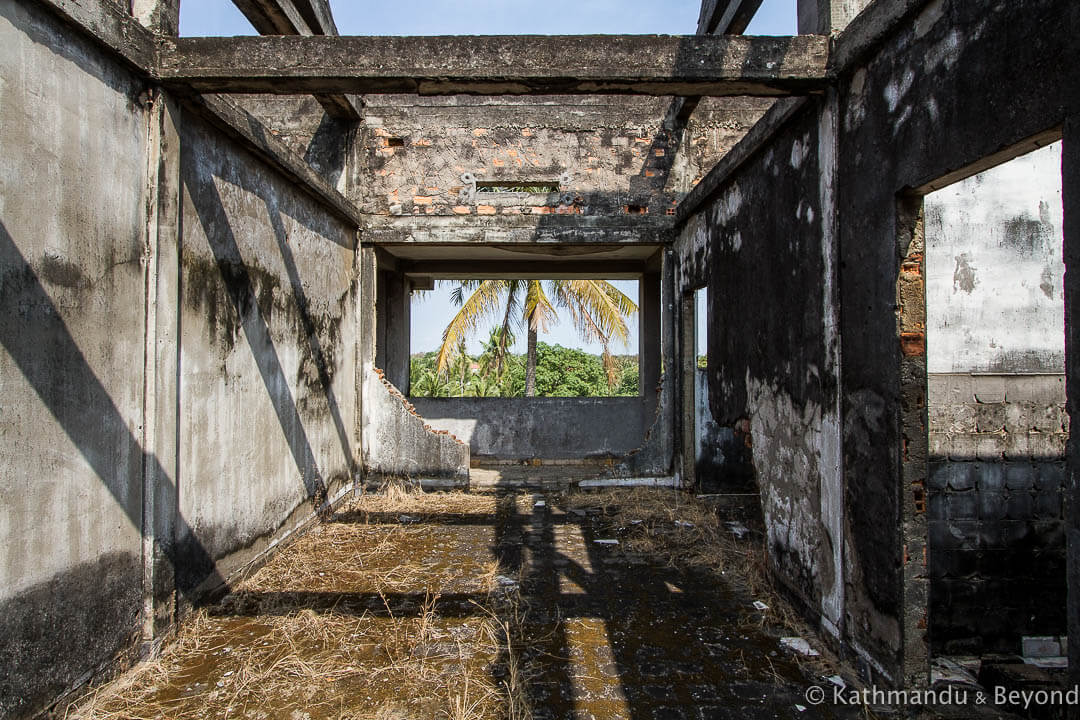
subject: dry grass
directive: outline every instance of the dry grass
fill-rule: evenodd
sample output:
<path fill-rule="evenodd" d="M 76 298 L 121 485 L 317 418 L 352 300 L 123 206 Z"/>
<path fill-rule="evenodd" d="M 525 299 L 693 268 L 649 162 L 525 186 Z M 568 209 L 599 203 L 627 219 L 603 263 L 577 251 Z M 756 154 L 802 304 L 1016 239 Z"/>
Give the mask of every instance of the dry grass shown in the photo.
<path fill-rule="evenodd" d="M 746 523 L 753 532 L 752 539 L 739 540 L 714 508 L 683 491 L 666 488 L 613 488 L 570 493 L 564 501 L 567 508 L 598 511 L 605 522 L 618 531 L 620 542 L 628 551 L 647 556 L 654 562 L 672 567 L 703 569 L 723 577 L 724 581 L 741 588 L 752 598 L 768 604 L 769 610 L 762 614 L 747 606 L 742 622 L 747 625 L 768 626 L 778 634 L 807 637 L 823 655 L 815 657 L 794 656 L 794 661 L 807 672 L 816 675 L 831 675 L 838 671 L 841 662 L 813 640 L 815 633 L 783 594 L 773 586 L 768 569 L 768 557 L 760 521 Z M 773 671 L 779 683 L 781 678 Z"/>
<path fill-rule="evenodd" d="M 496 591 L 499 569 L 489 553 L 490 528 L 471 527 L 472 541 L 446 542 L 446 527 L 394 522 L 386 515 L 401 512 L 413 516 L 494 513 L 494 498 L 456 493 L 428 493 L 392 486 L 386 493 L 366 495 L 289 546 L 217 606 L 196 612 L 161 656 L 86 697 L 70 710 L 69 717 L 102 719 L 207 718 L 393 720 L 477 720 L 509 717 L 522 718 L 508 689 L 517 682 L 512 671 L 501 684 L 493 679 L 492 667 L 499 663 L 513 665 L 512 632 L 503 614 L 513 615 L 514 596 Z M 477 612 L 440 614 L 443 595 L 450 592 L 481 598 Z"/>
<path fill-rule="evenodd" d="M 524 661 L 546 642 L 538 637 L 518 585 L 507 582 L 492 553 L 498 512 L 526 515 L 533 510 L 531 497 L 425 492 L 397 483 L 361 497 L 284 549 L 217 606 L 196 612 L 161 656 L 86 697 L 71 710 L 70 717 L 109 720 L 121 718 L 341 720 L 532 720 L 529 687 L 541 670 Z M 713 508 L 679 491 L 640 488 L 570 493 L 552 500 L 566 509 L 600 513 L 599 523 L 617 534 L 623 551 L 647 557 L 648 563 L 713 572 L 771 606 L 767 614 L 747 609 L 745 623 L 777 623 L 785 633 L 813 637 L 786 602 L 767 582 L 765 546 L 759 541 L 737 541 Z M 835 666 L 827 658 L 797 659 L 817 674 L 831 674 Z"/>

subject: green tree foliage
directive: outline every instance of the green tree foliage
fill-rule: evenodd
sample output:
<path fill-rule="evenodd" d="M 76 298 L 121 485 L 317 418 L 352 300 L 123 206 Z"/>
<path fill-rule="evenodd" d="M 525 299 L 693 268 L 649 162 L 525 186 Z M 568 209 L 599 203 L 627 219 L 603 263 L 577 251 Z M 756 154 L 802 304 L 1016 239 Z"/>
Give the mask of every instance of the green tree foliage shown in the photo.
<path fill-rule="evenodd" d="M 411 395 L 419 397 L 524 397 L 525 393 L 526 355 L 505 355 L 501 376 L 497 376 L 487 347 L 479 356 L 458 355 L 446 374 L 436 372 L 438 353 L 430 352 L 411 356 Z M 616 378 L 614 386 L 609 387 L 608 374 L 603 357 L 575 349 L 537 342 L 536 395 L 554 397 L 636 396 L 638 392 L 638 359 L 636 355 L 613 356 Z"/>

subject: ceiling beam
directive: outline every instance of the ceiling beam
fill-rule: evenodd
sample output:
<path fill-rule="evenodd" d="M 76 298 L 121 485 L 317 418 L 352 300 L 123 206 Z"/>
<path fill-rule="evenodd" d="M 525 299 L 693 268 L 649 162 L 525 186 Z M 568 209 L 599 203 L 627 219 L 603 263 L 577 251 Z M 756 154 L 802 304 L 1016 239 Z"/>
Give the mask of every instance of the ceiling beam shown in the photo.
<path fill-rule="evenodd" d="M 703 35 L 743 34 L 762 3 L 762 0 L 703 0 L 696 33 Z"/>
<path fill-rule="evenodd" d="M 612 94 L 716 96 L 735 95 L 770 96 L 801 95 L 822 90 L 828 84 L 828 37 L 806 35 L 781 37 L 708 36 L 505 36 L 385 37 L 345 36 L 201 38 L 170 38 L 162 48 L 159 71 L 163 81 L 202 92 L 303 94 L 336 93 L 415 93 L 423 95 L 451 95 Z"/>
<path fill-rule="evenodd" d="M 234 5 L 241 11 L 261 35 L 303 36 L 324 35 L 337 35 L 337 30 L 327 0 L 233 0 Z M 360 119 L 360 100 L 343 94 L 316 94 L 316 98 L 330 117 L 355 121 Z"/>
<path fill-rule="evenodd" d="M 466 261 L 450 260 L 410 261 L 399 261 L 399 267 L 406 275 L 439 279 L 465 280 L 473 279 L 638 279 L 648 268 L 647 259 L 635 260 L 557 260 L 537 259 L 524 261 L 498 260 L 471 260 Z"/>

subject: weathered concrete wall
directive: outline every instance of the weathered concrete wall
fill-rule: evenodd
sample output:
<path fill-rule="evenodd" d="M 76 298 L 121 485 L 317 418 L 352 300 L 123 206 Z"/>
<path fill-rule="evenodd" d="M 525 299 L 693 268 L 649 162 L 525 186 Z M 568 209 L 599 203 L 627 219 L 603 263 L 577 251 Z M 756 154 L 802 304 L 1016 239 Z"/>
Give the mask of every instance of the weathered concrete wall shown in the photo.
<path fill-rule="evenodd" d="M 602 398 L 417 398 L 410 399 L 417 411 L 432 427 L 449 432 L 468 444 L 474 459 L 569 459 L 592 458 L 599 459 L 620 457 L 640 446 L 653 419 L 653 406 L 642 397 Z"/>
<path fill-rule="evenodd" d="M 1080 27 L 1080 6 L 1060 0 L 1003 3 L 990 0 L 934 0 L 871 52 L 864 65 L 841 77 L 838 206 L 843 209 L 839 225 L 840 292 L 842 297 L 844 470 L 849 539 L 846 550 L 848 627 L 863 649 L 899 683 L 903 664 L 901 633 L 910 644 L 910 658 L 917 644 L 924 645 L 925 601 L 920 599 L 926 538 L 918 522 L 925 517 L 925 489 L 918 478 L 901 478 L 904 458 L 917 463 L 904 440 L 925 433 L 925 383 L 901 375 L 902 358 L 925 360 L 925 340 L 913 326 L 903 345 L 898 337 L 897 280 L 904 255 L 914 274 L 922 271 L 918 247 L 899 247 L 901 198 L 906 189 L 923 187 L 1058 125 L 1080 105 L 1077 76 L 1068 69 L 1080 58 L 1070 32 L 1048 32 L 1047 28 Z M 925 677 L 925 663 L 903 670 L 906 678 Z"/>
<path fill-rule="evenodd" d="M 385 478 L 406 478 L 437 486 L 468 486 L 470 455 L 469 446 L 444 429 L 439 429 L 427 424 L 401 392 L 376 365 L 376 358 L 386 351 L 379 349 L 380 338 L 396 334 L 381 326 L 378 319 L 388 317 L 388 308 L 379 308 L 379 273 L 375 249 L 366 247 L 360 251 L 360 291 L 357 301 L 358 332 L 357 339 L 358 361 L 356 383 L 361 393 L 361 414 L 357 430 L 361 438 L 362 469 L 366 482 L 375 483 Z M 399 309 L 408 299 L 382 293 L 383 302 L 391 302 Z"/>
<path fill-rule="evenodd" d="M 927 357 L 929 373 L 980 372 L 1062 373 L 1064 368 L 1064 318 L 1062 294 L 1065 267 L 1062 258 L 1061 146 L 1058 142 L 928 195 L 925 201 L 926 232 Z"/>
<path fill-rule="evenodd" d="M 426 485 L 467 487 L 469 479 L 470 445 L 458 437 L 453 428 L 421 416 L 405 397 L 384 376 L 379 369 L 367 374 L 364 385 L 364 471 L 376 480 L 386 477 L 408 478 Z"/>
<path fill-rule="evenodd" d="M 828 106 L 815 104 L 778 131 L 769 146 L 749 160 L 720 190 L 716 199 L 685 224 L 678 244 L 683 258 L 683 283 L 690 288 L 706 272 L 710 284 L 708 401 L 715 422 L 739 440 L 751 436 L 752 455 L 766 520 L 770 561 L 777 576 L 833 634 L 839 633 L 843 606 L 842 529 L 842 487 L 839 474 L 840 431 L 837 395 L 839 370 L 834 337 L 830 218 L 822 208 L 827 197 L 819 178 L 831 172 L 833 145 L 817 116 Z"/>
<path fill-rule="evenodd" d="M 1061 174 L 1061 143 L 1056 143 L 928 195 L 925 202 L 929 454 L 930 638 L 933 650 L 957 655 L 987 651 L 1019 653 L 1022 636 L 1065 634 L 1066 579 L 1063 505 L 1064 465 L 1069 423 L 1065 405 Z"/>
<path fill-rule="evenodd" d="M 34 3 L 10 1 L 0 4 L 0 275 L 0 496 L 0 715 L 6 718 L 29 717 L 46 708 L 57 696 L 130 647 L 139 636 L 142 604 L 143 451 L 141 447 L 144 321 L 144 257 L 148 113 L 140 106 L 141 83 L 48 16 Z"/>
<path fill-rule="evenodd" d="M 685 193 L 752 125 L 771 102 L 747 97 L 703 101 L 688 127 L 669 132 L 661 126 L 669 98 L 545 98 L 523 99 L 424 98 L 393 96 L 368 96 L 362 140 L 373 177 L 364 210 L 379 214 L 432 216 L 573 214 L 578 215 L 649 213 L 663 215 L 678 194 Z M 477 181 L 563 181 L 560 191 L 548 194 L 473 192 L 467 177 Z"/>
<path fill-rule="evenodd" d="M 356 425 L 354 231 L 250 155 L 230 144 L 198 119 L 185 118 L 182 135 L 183 223 L 181 285 L 180 458 L 183 471 L 181 510 L 194 535 L 180 543 L 197 541 L 216 562 L 218 575 L 226 576 L 352 484 L 355 461 L 353 431 Z M 185 563 L 185 572 L 208 572 L 192 563 Z"/>
<path fill-rule="evenodd" d="M 1065 634 L 1066 582 L 1063 496 L 1065 481 L 1065 449 L 1068 432 L 1064 375 L 930 375 L 928 391 L 930 452 L 928 487 L 930 598 L 930 639 L 935 653 L 968 654 L 983 652 L 1019 653 L 1022 636 Z"/>

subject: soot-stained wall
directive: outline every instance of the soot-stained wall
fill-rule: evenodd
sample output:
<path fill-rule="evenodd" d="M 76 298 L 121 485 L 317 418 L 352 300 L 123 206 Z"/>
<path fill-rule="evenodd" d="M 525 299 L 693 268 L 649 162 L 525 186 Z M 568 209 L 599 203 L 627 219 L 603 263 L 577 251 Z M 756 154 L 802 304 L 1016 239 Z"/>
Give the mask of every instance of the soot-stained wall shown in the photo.
<path fill-rule="evenodd" d="M 351 484 L 356 461 L 355 444 L 357 400 L 355 364 L 355 232 L 244 150 L 237 148 L 197 118 L 187 116 L 183 125 L 181 166 L 183 222 L 181 257 L 180 463 L 183 468 L 181 510 L 193 537 L 179 539 L 182 544 L 196 541 L 217 564 L 217 574 L 225 576 Z M 210 572 L 193 561 L 185 564 L 185 572 Z"/>
<path fill-rule="evenodd" d="M 930 194 L 925 200 L 929 448 L 930 638 L 935 653 L 1020 652 L 1022 636 L 1065 635 L 1066 584 L 1063 497 L 1068 419 L 1065 407 L 1061 173 L 1061 143 L 1056 143 Z"/>
<path fill-rule="evenodd" d="M 139 635 L 142 588 L 143 455 L 141 446 L 144 321 L 144 254 L 148 115 L 138 103 L 143 85 L 33 3 L 10 1 L 0 7 L 0 276 L 0 558 L 0 717 L 32 717 L 85 676 L 127 650 Z"/>
<path fill-rule="evenodd" d="M 827 196 L 819 179 L 832 169 L 832 142 L 818 114 L 830 112 L 825 101 L 808 103 L 804 110 L 778 130 L 769 144 L 749 160 L 720 188 L 715 200 L 685 224 L 680 241 L 685 263 L 698 264 L 707 251 L 709 284 L 708 389 L 710 408 L 716 423 L 748 438 L 766 520 L 769 555 L 775 574 L 833 633 L 838 632 L 842 607 L 842 544 L 837 373 L 829 216 L 821 199 Z M 699 270 L 684 271 L 684 283 L 694 283 Z"/>
<path fill-rule="evenodd" d="M 1077 75 L 1070 70 L 1080 58 L 1071 33 L 1047 32 L 1047 28 L 1079 26 L 1080 6 L 1063 1 L 934 0 L 872 51 L 863 64 L 841 76 L 838 179 L 840 292 L 842 297 L 844 475 L 850 533 L 846 553 L 849 580 L 846 593 L 849 631 L 886 671 L 900 672 L 902 651 L 895 620 L 908 614 L 901 631 L 916 644 L 924 634 L 925 604 L 912 584 L 905 585 L 902 561 L 921 564 L 926 540 L 921 530 L 898 539 L 901 520 L 916 520 L 925 513 L 924 489 L 917 481 L 901 482 L 901 465 L 909 448 L 904 440 L 925 433 L 925 383 L 901 376 L 901 357 L 925 358 L 925 345 L 914 335 L 905 339 L 903 356 L 898 330 L 896 284 L 902 256 L 912 248 L 898 248 L 900 206 L 907 190 L 918 189 L 1060 124 L 1080 106 Z M 911 256 L 909 261 L 918 273 L 921 257 Z M 926 571 L 916 567 L 913 582 Z M 902 419 L 904 408 L 909 410 L 907 426 Z"/>

